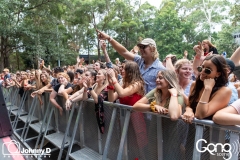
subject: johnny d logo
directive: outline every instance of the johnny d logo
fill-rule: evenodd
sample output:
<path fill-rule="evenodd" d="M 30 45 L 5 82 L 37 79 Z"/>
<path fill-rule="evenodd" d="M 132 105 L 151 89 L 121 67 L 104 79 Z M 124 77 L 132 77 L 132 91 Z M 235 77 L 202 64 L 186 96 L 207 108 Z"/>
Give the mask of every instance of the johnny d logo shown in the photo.
<path fill-rule="evenodd" d="M 11 140 L 11 141 L 3 143 L 2 148 L 2 154 L 5 156 L 3 157 L 8 156 L 17 156 L 21 155 L 28 156 L 42 156 L 46 157 L 46 156 L 50 157 L 51 150 L 50 148 L 42 149 L 33 149 L 27 148 L 29 149 L 22 148 L 22 149 L 21 151 L 20 144 L 20 143 L 14 140 Z"/>
<path fill-rule="evenodd" d="M 215 143 L 210 143 L 205 147 L 203 147 L 199 148 L 199 143 L 200 143 L 204 142 L 203 143 L 207 144 L 207 141 L 203 139 L 199 139 L 196 143 L 196 147 L 197 151 L 202 153 L 204 152 L 208 152 L 212 155 L 221 156 L 226 160 L 230 160 L 232 156 L 232 151 L 231 153 L 232 148 L 230 144 L 229 143 L 221 144 L 223 143 L 219 143 L 213 144 Z M 224 158 L 227 156 L 229 158 Z M 221 147 L 220 148 L 220 149 L 217 148 Z"/>

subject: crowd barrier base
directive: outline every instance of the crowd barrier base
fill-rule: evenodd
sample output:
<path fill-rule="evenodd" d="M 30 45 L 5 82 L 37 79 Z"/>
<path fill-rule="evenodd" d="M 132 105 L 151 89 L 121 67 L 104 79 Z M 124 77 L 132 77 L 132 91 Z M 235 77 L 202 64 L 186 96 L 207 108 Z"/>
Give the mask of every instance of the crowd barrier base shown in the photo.
<path fill-rule="evenodd" d="M 195 119 L 192 124 L 186 124 L 180 119 L 177 121 L 171 121 L 168 116 L 151 113 L 132 112 L 132 107 L 115 103 L 104 102 L 104 112 L 105 126 L 103 135 L 100 132 L 97 123 L 95 109 L 95 105 L 92 99 L 74 103 L 71 110 L 67 111 L 64 106 L 65 102 L 61 96 L 56 97 L 57 102 L 63 107 L 63 113 L 61 116 L 58 110 L 53 106 L 49 100 L 49 93 L 40 96 L 30 97 L 31 91 L 21 91 L 15 87 L 10 88 L 1 88 L 3 92 L 12 126 L 14 134 L 25 148 L 38 150 L 43 149 L 48 152 L 31 154 L 37 159 L 53 159 L 100 160 L 131 160 L 135 159 L 142 160 L 156 159 L 161 160 L 204 160 L 208 159 L 213 160 L 228 159 L 235 160 L 239 160 L 239 137 L 240 127 L 236 126 L 222 126 L 214 124 L 212 121 Z M 41 105 L 39 99 L 43 100 Z"/>

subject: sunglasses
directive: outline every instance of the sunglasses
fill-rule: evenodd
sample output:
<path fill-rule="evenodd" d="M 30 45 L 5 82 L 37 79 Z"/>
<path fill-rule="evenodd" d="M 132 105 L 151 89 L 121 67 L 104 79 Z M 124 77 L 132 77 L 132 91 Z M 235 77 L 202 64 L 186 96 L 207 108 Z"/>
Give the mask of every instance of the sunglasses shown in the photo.
<path fill-rule="evenodd" d="M 212 71 L 208 68 L 204 68 L 204 73 L 209 74 L 211 74 Z M 202 66 L 198 66 L 197 68 L 198 72 L 202 72 L 203 68 Z"/>
<path fill-rule="evenodd" d="M 144 50 L 147 46 L 148 48 L 148 45 L 141 45 L 137 47 L 139 47 L 139 48 Z"/>

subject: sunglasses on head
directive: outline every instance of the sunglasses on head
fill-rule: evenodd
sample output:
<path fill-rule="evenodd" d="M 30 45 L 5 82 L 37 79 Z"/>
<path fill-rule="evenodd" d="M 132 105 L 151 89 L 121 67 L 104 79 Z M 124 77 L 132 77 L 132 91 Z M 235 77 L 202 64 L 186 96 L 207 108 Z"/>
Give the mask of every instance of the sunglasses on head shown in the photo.
<path fill-rule="evenodd" d="M 204 73 L 209 74 L 211 74 L 212 71 L 208 68 L 204 68 Z M 198 72 L 202 72 L 203 68 L 202 66 L 198 66 L 197 68 Z"/>
<path fill-rule="evenodd" d="M 137 46 L 141 49 L 144 49 L 149 46 L 147 45 L 139 45 L 141 46 Z"/>

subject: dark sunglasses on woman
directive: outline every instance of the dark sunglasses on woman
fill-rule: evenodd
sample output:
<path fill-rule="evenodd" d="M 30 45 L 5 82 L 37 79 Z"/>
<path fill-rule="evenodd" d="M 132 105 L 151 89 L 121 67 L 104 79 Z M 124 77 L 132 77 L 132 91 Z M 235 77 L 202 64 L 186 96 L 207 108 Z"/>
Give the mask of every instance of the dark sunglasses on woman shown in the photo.
<path fill-rule="evenodd" d="M 204 73 L 209 74 L 211 74 L 212 71 L 208 68 L 204 68 Z M 197 68 L 198 72 L 202 72 L 203 68 L 202 66 L 198 66 Z"/>

